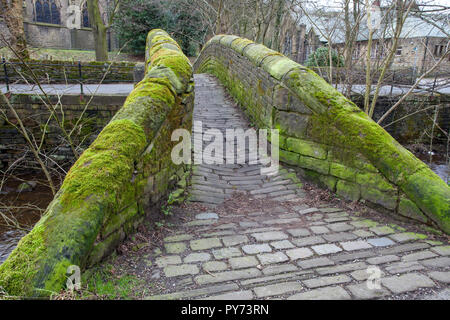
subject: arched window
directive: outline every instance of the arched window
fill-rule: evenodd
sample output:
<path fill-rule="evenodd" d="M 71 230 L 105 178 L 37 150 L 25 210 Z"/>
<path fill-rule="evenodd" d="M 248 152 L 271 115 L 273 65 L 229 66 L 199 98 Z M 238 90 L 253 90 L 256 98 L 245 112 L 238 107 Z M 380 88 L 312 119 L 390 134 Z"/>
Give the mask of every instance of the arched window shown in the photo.
<path fill-rule="evenodd" d="M 39 0 L 35 2 L 35 21 L 40 22 L 44 20 L 43 7 L 42 2 Z"/>
<path fill-rule="evenodd" d="M 60 17 L 60 13 L 59 9 L 56 4 L 54 0 L 52 0 L 51 3 L 51 23 L 54 24 L 61 24 Z"/>
<path fill-rule="evenodd" d="M 88 13 L 87 2 L 88 1 L 84 1 L 84 2 L 82 6 L 82 26 L 86 28 L 92 27 L 90 25 Z"/>
<path fill-rule="evenodd" d="M 36 0 L 34 3 L 34 19 L 36 22 L 40 22 L 53 24 L 57 24 L 57 25 L 61 24 L 60 8 L 59 7 L 54 0 Z"/>
<path fill-rule="evenodd" d="M 48 0 L 44 0 L 43 7 L 43 8 L 44 21 L 41 22 L 51 23 L 51 16 L 50 5 Z"/>

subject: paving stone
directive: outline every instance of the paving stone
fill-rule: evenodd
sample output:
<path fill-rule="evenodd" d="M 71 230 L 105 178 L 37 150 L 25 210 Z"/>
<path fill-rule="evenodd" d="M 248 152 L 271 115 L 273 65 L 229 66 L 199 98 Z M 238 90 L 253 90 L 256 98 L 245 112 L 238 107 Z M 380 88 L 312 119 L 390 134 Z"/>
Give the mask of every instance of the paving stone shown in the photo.
<path fill-rule="evenodd" d="M 246 290 L 244 291 L 239 291 L 226 293 L 218 295 L 211 296 L 203 299 L 201 300 L 249 300 L 253 299 L 253 294 L 251 290 Z"/>
<path fill-rule="evenodd" d="M 330 223 L 343 222 L 348 221 L 351 219 L 348 217 L 331 217 L 324 219 L 325 222 Z M 350 226 L 352 230 L 353 228 L 354 230 L 354 227 Z"/>
<path fill-rule="evenodd" d="M 408 254 L 402 257 L 402 260 L 405 261 L 414 261 L 432 258 L 437 256 L 438 255 L 428 250 L 424 250 L 424 251 L 415 252 L 415 253 Z"/>
<path fill-rule="evenodd" d="M 288 297 L 288 300 L 348 300 L 352 298 L 350 296 L 343 288 L 335 286 L 337 287 L 328 287 L 324 288 L 314 289 L 310 291 L 296 294 L 292 296 Z"/>
<path fill-rule="evenodd" d="M 265 221 L 262 222 L 265 224 L 275 225 L 278 224 L 293 224 L 301 221 L 301 219 L 297 218 L 291 218 L 289 219 L 272 219 Z"/>
<path fill-rule="evenodd" d="M 206 287 L 198 289 L 193 289 L 186 291 L 170 293 L 171 294 L 157 295 L 144 298 L 148 300 L 167 300 L 184 299 L 213 294 L 216 293 L 235 290 L 239 290 L 238 284 L 226 284 Z"/>
<path fill-rule="evenodd" d="M 403 233 L 393 234 L 389 237 L 398 242 L 404 242 L 416 240 L 426 239 L 427 237 L 426 235 L 415 233 L 409 232 L 405 232 Z"/>
<path fill-rule="evenodd" d="M 397 261 L 401 260 L 400 259 L 398 256 L 392 255 L 387 255 L 383 256 L 375 257 L 367 259 L 367 262 L 371 264 L 382 264 Z"/>
<path fill-rule="evenodd" d="M 352 233 L 361 238 L 365 238 L 372 237 L 374 234 L 371 232 L 366 230 L 360 229 L 352 231 Z"/>
<path fill-rule="evenodd" d="M 221 243 L 219 238 L 205 238 L 197 240 L 192 240 L 190 241 L 190 245 L 192 250 L 204 250 L 213 248 L 222 247 L 222 243 Z"/>
<path fill-rule="evenodd" d="M 327 208 L 320 208 L 319 210 L 324 213 L 331 213 L 344 211 L 343 209 L 339 208 L 333 208 L 329 207 Z"/>
<path fill-rule="evenodd" d="M 244 245 L 242 248 L 243 251 L 247 254 L 256 254 L 266 252 L 272 252 L 272 251 L 271 247 L 267 244 L 255 244 L 253 245 Z"/>
<path fill-rule="evenodd" d="M 298 211 L 309 209 L 310 209 L 309 206 L 305 205 L 306 204 L 303 204 L 299 205 L 295 206 L 294 205 L 293 210 Z"/>
<path fill-rule="evenodd" d="M 430 287 L 434 287 L 435 285 L 433 281 L 427 277 L 421 274 L 415 273 L 411 273 L 399 276 L 394 276 L 386 278 L 381 278 L 381 283 L 391 291 L 396 294 L 412 291 L 416 290 L 420 288 Z"/>
<path fill-rule="evenodd" d="M 376 256 L 376 252 L 372 250 L 366 250 L 366 251 L 346 252 L 339 253 L 331 256 L 330 257 L 334 262 L 339 263 L 348 261 L 352 260 L 353 261 L 364 259 L 370 257 Z"/>
<path fill-rule="evenodd" d="M 359 281 L 363 281 L 368 279 L 372 274 L 369 268 L 365 269 L 359 270 L 354 271 L 350 274 L 353 278 Z M 384 276 L 384 273 L 381 269 L 380 272 L 380 276 Z M 372 268 L 377 268 L 375 267 L 369 267 Z"/>
<path fill-rule="evenodd" d="M 372 232 L 379 236 L 382 236 L 391 234 L 395 233 L 395 230 L 387 226 L 376 226 L 378 227 L 373 227 L 369 229 Z"/>
<path fill-rule="evenodd" d="M 257 256 L 260 261 L 263 265 L 279 263 L 284 262 L 289 260 L 289 259 L 284 253 L 280 252 L 278 252 L 274 253 L 258 254 Z"/>
<path fill-rule="evenodd" d="M 250 234 L 258 241 L 264 241 L 281 240 L 286 239 L 289 237 L 284 232 L 278 231 L 274 231 L 270 232 L 256 233 Z"/>
<path fill-rule="evenodd" d="M 430 249 L 440 255 L 445 256 L 446 256 L 450 255 L 450 245 L 448 246 L 437 246 Z"/>
<path fill-rule="evenodd" d="M 327 227 L 333 231 L 338 232 L 342 232 L 352 230 L 354 229 L 354 227 L 346 223 L 336 223 L 332 224 L 329 224 Z"/>
<path fill-rule="evenodd" d="M 433 271 L 428 273 L 428 275 L 433 279 L 439 282 L 446 283 L 450 283 L 450 271 L 443 272 L 437 271 Z"/>
<path fill-rule="evenodd" d="M 288 240 L 282 240 L 280 241 L 271 242 L 270 245 L 276 249 L 288 249 L 296 247 Z"/>
<path fill-rule="evenodd" d="M 365 241 L 361 240 L 357 240 L 359 241 L 340 242 L 340 244 L 343 248 L 344 250 L 349 251 L 360 250 L 364 249 L 368 249 L 372 247 L 370 244 Z"/>
<path fill-rule="evenodd" d="M 179 242 L 175 243 L 166 243 L 165 246 L 166 252 L 169 254 L 176 254 L 183 253 L 187 248 L 186 244 L 182 242 Z"/>
<path fill-rule="evenodd" d="M 161 268 L 166 266 L 169 265 L 181 264 L 181 260 L 180 256 L 176 255 L 172 255 L 174 256 L 168 256 L 158 257 L 156 260 L 156 264 Z"/>
<path fill-rule="evenodd" d="M 325 257 L 320 257 L 322 258 L 317 258 L 305 260 L 301 260 L 296 263 L 303 269 L 307 269 L 320 267 L 334 265 L 334 262 L 331 260 Z"/>
<path fill-rule="evenodd" d="M 249 241 L 248 237 L 244 235 L 233 235 L 235 236 L 231 236 L 223 237 L 222 240 L 225 246 L 234 246 L 239 244 L 246 243 Z"/>
<path fill-rule="evenodd" d="M 254 228 L 246 230 L 245 229 L 242 233 L 246 234 L 251 233 L 259 233 L 273 231 L 277 231 L 282 229 L 278 227 L 267 227 L 265 228 Z"/>
<path fill-rule="evenodd" d="M 257 227 L 259 226 L 259 223 L 255 222 L 239 222 L 239 225 L 244 228 Z"/>
<path fill-rule="evenodd" d="M 403 261 L 400 261 L 387 266 L 386 267 L 386 271 L 387 271 L 392 274 L 406 273 L 407 272 L 416 271 L 424 269 L 425 268 L 416 261 L 411 261 L 407 262 Z"/>
<path fill-rule="evenodd" d="M 294 261 L 299 259 L 303 259 L 311 256 L 314 254 L 310 249 L 306 248 L 295 248 L 297 249 L 293 249 L 285 251 L 285 252 L 289 257 L 292 261 Z"/>
<path fill-rule="evenodd" d="M 357 239 L 357 237 L 355 234 L 347 232 L 340 232 L 338 233 L 325 234 L 324 233 L 323 238 L 329 242 L 333 242 L 346 241 Z"/>
<path fill-rule="evenodd" d="M 299 268 L 292 264 L 281 264 L 277 265 L 270 265 L 264 268 L 262 271 L 264 275 L 270 275 L 288 272 L 295 271 L 299 270 L 297 269 Z"/>
<path fill-rule="evenodd" d="M 164 273 L 166 277 L 174 277 L 186 275 L 191 274 L 189 275 L 194 275 L 199 273 L 199 270 L 197 266 L 192 264 L 184 264 L 180 265 L 169 265 L 164 268 Z"/>
<path fill-rule="evenodd" d="M 242 256 L 242 254 L 240 250 L 238 248 L 234 247 L 226 247 L 228 248 L 217 249 L 212 251 L 213 254 L 216 259 L 220 260 L 221 259 L 225 259 L 240 256 Z"/>
<path fill-rule="evenodd" d="M 261 287 L 260 287 L 253 288 L 257 298 L 262 298 L 272 296 L 283 295 L 289 293 L 300 291 L 303 289 L 303 288 L 300 282 L 290 281 L 292 282 L 287 282 L 274 284 Z"/>
<path fill-rule="evenodd" d="M 177 235 L 171 236 L 164 238 L 164 242 L 178 242 L 183 241 L 190 240 L 194 237 L 192 235 L 188 234 L 181 234 Z"/>
<path fill-rule="evenodd" d="M 388 255 L 393 254 L 418 250 L 422 249 L 429 248 L 429 245 L 425 243 L 409 243 L 407 244 L 399 245 L 379 250 L 379 253 Z"/>
<path fill-rule="evenodd" d="M 217 225 L 219 226 L 215 227 L 215 229 L 232 229 L 236 227 L 236 224 L 232 223 L 226 223 L 228 224 Z"/>
<path fill-rule="evenodd" d="M 185 224 L 188 227 L 204 226 L 211 225 L 217 223 L 217 220 L 193 220 L 195 221 L 191 221 Z"/>
<path fill-rule="evenodd" d="M 201 213 L 196 215 L 195 218 L 195 219 L 200 220 L 219 219 L 217 213 L 207 212 L 209 213 Z"/>
<path fill-rule="evenodd" d="M 310 236 L 312 237 L 308 237 L 296 239 L 292 239 L 291 242 L 300 247 L 308 246 L 317 244 L 321 244 L 326 242 L 325 239 L 320 236 Z"/>
<path fill-rule="evenodd" d="M 431 259 L 421 261 L 422 264 L 428 267 L 435 268 L 440 268 L 449 267 L 450 265 L 450 257 L 441 257 L 437 258 Z"/>
<path fill-rule="evenodd" d="M 314 288 L 333 285 L 338 284 L 350 282 L 351 280 L 352 279 L 345 275 L 338 275 L 336 276 L 329 276 L 316 278 L 305 280 L 302 282 L 309 288 Z"/>
<path fill-rule="evenodd" d="M 328 233 L 329 231 L 329 229 L 323 226 L 313 226 L 310 228 L 313 233 L 316 234 L 321 234 Z"/>
<path fill-rule="evenodd" d="M 395 244 L 392 240 L 388 238 L 383 237 L 381 238 L 377 238 L 367 239 L 367 242 L 373 246 L 376 247 L 382 247 L 389 246 Z"/>
<path fill-rule="evenodd" d="M 210 272 L 219 271 L 223 271 L 227 269 L 228 267 L 228 266 L 225 262 L 219 261 L 210 261 L 202 264 L 202 268 L 206 271 Z"/>
<path fill-rule="evenodd" d="M 316 270 L 317 273 L 321 275 L 325 275 L 339 273 L 352 271 L 357 270 L 364 269 L 368 266 L 363 262 L 357 262 L 359 263 L 354 263 L 339 265 L 329 267 L 325 267 L 317 269 Z"/>
<path fill-rule="evenodd" d="M 324 244 L 322 245 L 318 245 L 310 247 L 317 253 L 317 254 L 322 255 L 330 254 L 342 251 L 342 249 L 333 244 Z"/>
<path fill-rule="evenodd" d="M 379 224 L 377 222 L 370 219 L 365 219 L 363 220 L 359 220 L 351 222 L 349 223 L 352 225 L 358 228 L 370 228 L 375 227 Z"/>
<path fill-rule="evenodd" d="M 316 208 L 309 208 L 307 209 L 299 210 L 298 213 L 302 215 L 308 214 L 320 211 Z"/>
<path fill-rule="evenodd" d="M 311 234 L 308 229 L 302 228 L 298 228 L 294 229 L 288 229 L 287 231 L 291 236 L 296 237 L 302 237 L 309 236 Z"/>
<path fill-rule="evenodd" d="M 184 262 L 186 263 L 201 262 L 208 261 L 211 259 L 211 255 L 208 253 L 191 253 L 184 258 Z"/>
<path fill-rule="evenodd" d="M 253 256 L 244 256 L 242 257 L 232 258 L 228 260 L 230 265 L 233 269 L 240 269 L 252 267 L 259 265 L 259 261 Z"/>
<path fill-rule="evenodd" d="M 219 231 L 207 233 L 201 234 L 205 237 L 213 237 L 222 236 L 233 235 L 236 233 L 232 230 L 221 230 L 223 231 Z"/>
<path fill-rule="evenodd" d="M 354 298 L 359 300 L 374 299 L 381 298 L 390 295 L 391 293 L 387 290 L 381 287 L 376 289 L 369 289 L 367 283 L 363 282 L 365 283 L 349 285 L 348 284 L 347 288 L 352 294 Z"/>
<path fill-rule="evenodd" d="M 228 271 L 216 273 L 213 275 L 200 275 L 196 276 L 194 280 L 198 285 L 202 285 L 212 283 L 216 283 L 244 279 L 257 277 L 261 275 L 261 271 L 256 268 L 251 268 L 247 269 L 237 270 L 232 271 Z"/>

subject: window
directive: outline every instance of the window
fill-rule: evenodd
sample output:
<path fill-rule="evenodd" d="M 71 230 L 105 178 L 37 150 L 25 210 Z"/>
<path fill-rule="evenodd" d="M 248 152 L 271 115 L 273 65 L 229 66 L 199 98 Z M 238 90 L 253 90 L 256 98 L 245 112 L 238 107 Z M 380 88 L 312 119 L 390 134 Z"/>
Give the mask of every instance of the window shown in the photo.
<path fill-rule="evenodd" d="M 84 1 L 82 5 L 82 26 L 86 28 L 92 27 L 91 26 L 89 20 L 88 14 L 87 1 Z"/>
<path fill-rule="evenodd" d="M 291 35 L 287 35 L 285 39 L 284 54 L 286 55 L 290 55 L 292 52 L 292 39 Z"/>
<path fill-rule="evenodd" d="M 398 46 L 396 50 L 396 56 L 401 56 L 402 54 L 402 46 Z"/>
<path fill-rule="evenodd" d="M 445 51 L 445 46 L 443 45 L 435 45 L 434 52 L 434 56 L 438 56 L 436 57 L 442 56 Z"/>
<path fill-rule="evenodd" d="M 55 0 L 36 0 L 34 3 L 34 21 L 59 25 L 61 24 L 60 9 L 58 5 L 56 4 Z"/>

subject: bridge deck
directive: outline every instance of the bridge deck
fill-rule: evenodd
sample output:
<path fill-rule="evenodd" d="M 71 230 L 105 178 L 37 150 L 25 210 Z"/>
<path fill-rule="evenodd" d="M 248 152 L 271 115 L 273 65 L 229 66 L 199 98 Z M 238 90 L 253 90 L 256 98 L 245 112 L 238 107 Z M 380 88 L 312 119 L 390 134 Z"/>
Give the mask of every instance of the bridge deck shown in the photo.
<path fill-rule="evenodd" d="M 145 297 L 152 299 L 264 299 L 268 298 L 295 299 L 355 299 L 390 298 L 449 298 L 450 266 L 450 249 L 448 242 L 440 243 L 430 235 L 424 236 L 410 231 L 417 230 L 417 226 L 392 221 L 382 215 L 360 216 L 334 202 L 319 201 L 314 208 L 308 193 L 287 177 L 288 170 L 281 170 L 277 175 L 265 176 L 260 174 L 260 165 L 200 165 L 196 167 L 190 192 L 193 203 L 174 209 L 184 220 L 162 238 L 160 251 L 151 249 L 149 254 L 131 252 L 118 258 L 121 265 L 131 264 L 135 266 L 134 272 L 147 283 Z M 194 119 L 203 121 L 203 130 L 210 128 L 224 129 L 248 126 L 243 114 L 226 95 L 225 91 L 214 77 L 196 74 L 196 98 Z M 367 284 L 379 285 L 379 277 L 382 281 L 378 289 L 370 289 Z"/>

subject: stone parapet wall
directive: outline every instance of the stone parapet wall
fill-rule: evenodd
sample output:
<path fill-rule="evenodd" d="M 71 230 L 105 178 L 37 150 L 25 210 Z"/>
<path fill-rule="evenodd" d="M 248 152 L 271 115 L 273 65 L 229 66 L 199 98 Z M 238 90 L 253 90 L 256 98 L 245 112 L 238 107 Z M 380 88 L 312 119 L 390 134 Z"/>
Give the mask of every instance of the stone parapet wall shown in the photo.
<path fill-rule="evenodd" d="M 373 121 L 352 102 L 347 99 L 312 71 L 278 53 L 252 41 L 234 36 L 219 35 L 213 38 L 206 44 L 194 66 L 196 73 L 209 73 L 217 76 L 239 102 L 252 122 L 260 128 L 276 128 L 280 130 L 280 160 L 285 163 L 294 166 L 302 176 L 312 180 L 346 198 L 354 201 L 361 200 L 390 212 L 424 223 L 435 225 L 446 232 L 450 233 L 450 187 L 423 163 L 404 148 L 382 128 Z"/>
<path fill-rule="evenodd" d="M 171 160 L 171 151 L 176 142 L 171 141 L 172 131 L 178 128 L 191 129 L 194 97 L 194 86 L 192 80 L 192 66 L 176 42 L 161 30 L 152 30 L 147 37 L 147 70 L 144 78 L 129 95 L 124 104 L 95 140 L 70 169 L 60 189 L 42 217 L 29 234 L 21 239 L 17 247 L 0 267 L 0 285 L 8 295 L 21 296 L 47 296 L 62 289 L 66 283 L 68 268 L 73 265 L 78 266 L 83 270 L 106 256 L 149 215 L 153 212 L 153 204 L 169 193 L 177 183 L 183 185 L 190 169 L 184 165 L 175 165 Z"/>

